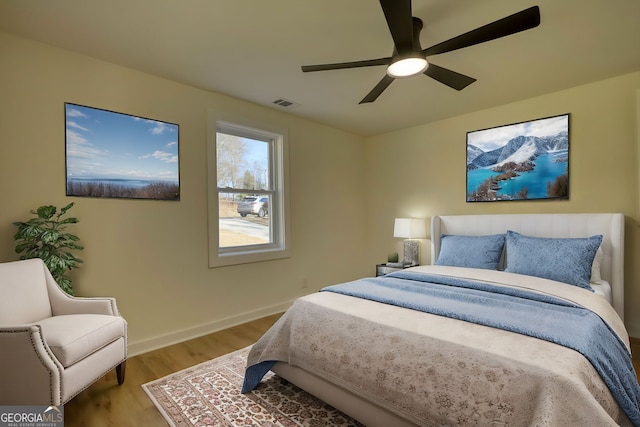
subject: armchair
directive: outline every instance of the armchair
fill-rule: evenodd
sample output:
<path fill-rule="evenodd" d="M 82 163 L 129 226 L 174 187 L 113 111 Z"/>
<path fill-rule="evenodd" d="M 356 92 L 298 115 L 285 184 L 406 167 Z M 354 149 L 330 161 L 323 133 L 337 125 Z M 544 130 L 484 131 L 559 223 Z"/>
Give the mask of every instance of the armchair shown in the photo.
<path fill-rule="evenodd" d="M 118 385 L 124 382 L 127 353 L 127 323 L 120 315 L 114 298 L 79 298 L 70 296 L 60 289 L 42 260 L 38 259 L 0 263 L 0 405 L 62 405 L 115 367 Z"/>

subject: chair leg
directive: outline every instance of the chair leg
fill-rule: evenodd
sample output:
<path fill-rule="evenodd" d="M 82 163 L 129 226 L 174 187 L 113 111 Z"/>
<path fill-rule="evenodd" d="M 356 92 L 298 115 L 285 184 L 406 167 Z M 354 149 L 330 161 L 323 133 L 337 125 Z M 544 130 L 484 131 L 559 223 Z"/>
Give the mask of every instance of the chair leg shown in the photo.
<path fill-rule="evenodd" d="M 123 385 L 125 378 L 126 364 L 126 360 L 120 364 L 116 367 L 116 371 L 117 381 L 119 385 Z"/>

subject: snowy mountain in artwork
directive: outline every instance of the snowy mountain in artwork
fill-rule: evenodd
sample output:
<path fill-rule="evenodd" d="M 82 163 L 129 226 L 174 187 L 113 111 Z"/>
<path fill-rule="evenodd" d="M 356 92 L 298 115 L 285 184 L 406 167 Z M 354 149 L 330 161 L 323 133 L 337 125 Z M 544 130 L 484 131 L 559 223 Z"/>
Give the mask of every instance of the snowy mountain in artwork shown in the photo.
<path fill-rule="evenodd" d="M 519 136 L 510 140 L 503 146 L 493 150 L 486 152 L 475 146 L 469 144 L 467 148 L 467 171 L 479 168 L 489 168 L 500 167 L 508 163 L 523 164 L 534 161 L 539 155 L 544 154 L 568 150 L 568 133 L 564 131 L 555 135 L 547 137 L 525 136 Z"/>
<path fill-rule="evenodd" d="M 471 144 L 467 144 L 467 165 L 468 165 L 476 158 L 480 155 L 486 152 L 482 150 L 482 149 Z"/>

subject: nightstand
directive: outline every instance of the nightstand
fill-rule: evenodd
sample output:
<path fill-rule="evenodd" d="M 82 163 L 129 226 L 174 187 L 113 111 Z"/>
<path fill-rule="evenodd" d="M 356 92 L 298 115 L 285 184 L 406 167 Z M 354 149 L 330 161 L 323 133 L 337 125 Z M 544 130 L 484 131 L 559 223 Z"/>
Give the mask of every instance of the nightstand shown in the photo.
<path fill-rule="evenodd" d="M 384 264 L 377 264 L 376 267 L 376 277 L 381 276 L 383 276 L 394 272 L 402 270 L 406 268 L 413 267 L 410 265 L 408 265 L 404 267 L 395 267 L 387 266 L 386 263 Z"/>

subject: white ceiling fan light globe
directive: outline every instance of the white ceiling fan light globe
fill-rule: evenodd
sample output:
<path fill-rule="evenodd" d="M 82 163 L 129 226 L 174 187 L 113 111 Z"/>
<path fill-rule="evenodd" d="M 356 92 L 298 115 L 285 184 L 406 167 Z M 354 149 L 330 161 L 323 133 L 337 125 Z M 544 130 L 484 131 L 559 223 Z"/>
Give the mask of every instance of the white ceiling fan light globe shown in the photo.
<path fill-rule="evenodd" d="M 429 64 L 425 58 L 419 57 L 408 57 L 392 62 L 387 68 L 387 73 L 390 77 L 397 78 L 401 78 L 410 77 L 424 72 L 428 68 Z"/>

